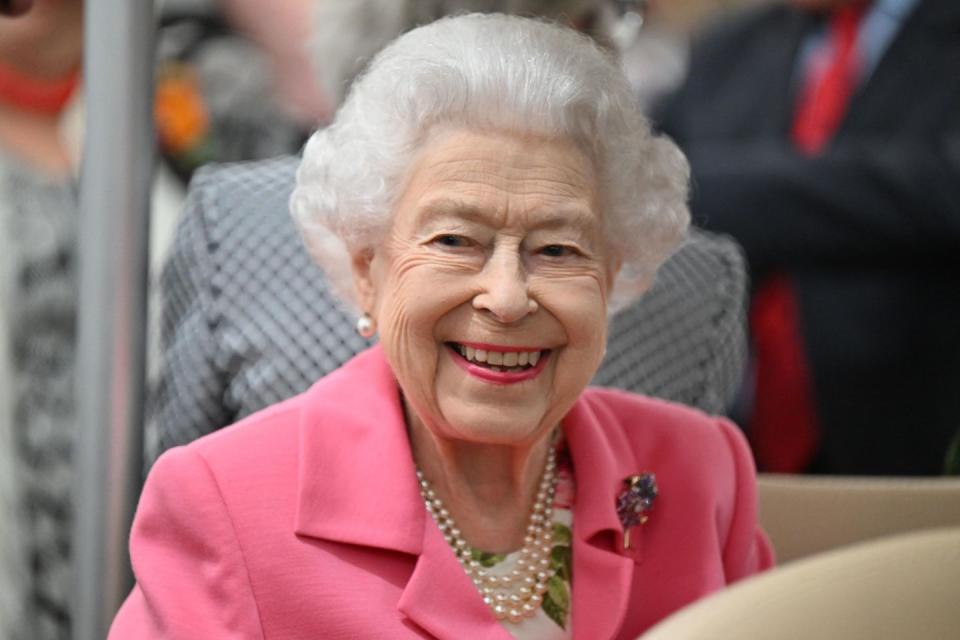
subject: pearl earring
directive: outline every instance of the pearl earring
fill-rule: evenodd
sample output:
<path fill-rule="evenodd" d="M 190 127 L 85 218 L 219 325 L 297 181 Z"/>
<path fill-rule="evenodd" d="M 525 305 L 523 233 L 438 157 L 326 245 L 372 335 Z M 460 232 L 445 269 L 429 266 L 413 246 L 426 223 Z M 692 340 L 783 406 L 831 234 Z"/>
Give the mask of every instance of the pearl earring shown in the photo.
<path fill-rule="evenodd" d="M 376 332 L 375 321 L 365 312 L 357 319 L 356 326 L 356 331 L 362 338 L 371 338 Z"/>

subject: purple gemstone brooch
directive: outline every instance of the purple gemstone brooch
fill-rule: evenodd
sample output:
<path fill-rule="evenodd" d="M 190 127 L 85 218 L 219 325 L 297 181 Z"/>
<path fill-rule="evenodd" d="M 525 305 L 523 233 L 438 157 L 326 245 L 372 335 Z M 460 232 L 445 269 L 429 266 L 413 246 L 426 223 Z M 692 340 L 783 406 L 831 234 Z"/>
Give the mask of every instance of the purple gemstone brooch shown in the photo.
<path fill-rule="evenodd" d="M 624 489 L 616 498 L 616 509 L 624 531 L 624 549 L 630 549 L 630 528 L 647 522 L 657 497 L 658 491 L 655 474 L 649 472 L 645 472 L 638 475 L 631 475 L 623 480 Z"/>

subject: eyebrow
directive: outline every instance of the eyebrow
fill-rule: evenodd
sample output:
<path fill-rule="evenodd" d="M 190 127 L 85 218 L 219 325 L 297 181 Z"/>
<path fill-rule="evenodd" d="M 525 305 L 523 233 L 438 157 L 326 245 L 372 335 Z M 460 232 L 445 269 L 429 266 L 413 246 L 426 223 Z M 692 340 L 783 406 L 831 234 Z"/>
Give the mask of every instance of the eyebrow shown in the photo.
<path fill-rule="evenodd" d="M 595 218 L 589 210 L 579 205 L 560 205 L 556 207 L 544 207 L 542 211 L 533 210 L 533 215 L 537 216 L 536 229 L 555 229 L 572 225 L 585 235 L 592 228 Z M 438 218 L 452 217 L 461 218 L 479 224 L 484 224 L 488 223 L 488 217 L 480 208 L 460 200 L 445 197 L 430 201 L 421 208 L 419 215 L 422 223 L 427 224 L 431 221 Z"/>
<path fill-rule="evenodd" d="M 422 222 L 428 222 L 436 218 L 453 217 L 464 218 L 470 221 L 481 223 L 485 221 L 485 216 L 479 208 L 462 201 L 451 198 L 439 198 L 428 202 L 428 203 L 420 208 L 419 217 Z"/>

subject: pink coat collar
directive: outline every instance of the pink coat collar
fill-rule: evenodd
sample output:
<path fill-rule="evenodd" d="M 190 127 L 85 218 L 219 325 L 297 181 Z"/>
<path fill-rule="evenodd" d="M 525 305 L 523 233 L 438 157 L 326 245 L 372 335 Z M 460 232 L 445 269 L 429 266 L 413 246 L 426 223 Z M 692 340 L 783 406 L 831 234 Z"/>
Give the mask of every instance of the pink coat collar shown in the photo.
<path fill-rule="evenodd" d="M 301 421 L 298 502 L 295 531 L 299 535 L 417 555 L 417 564 L 398 604 L 400 610 L 427 631 L 440 638 L 475 637 L 510 638 L 488 610 L 424 509 L 418 489 L 396 381 L 379 345 L 363 353 L 307 392 Z M 634 447 L 618 429 L 604 429 L 604 420 L 615 421 L 615 416 L 600 415 L 603 409 L 589 402 L 587 391 L 564 420 L 564 429 L 577 475 L 577 499 L 574 508 L 573 624 L 575 637 L 610 638 L 616 634 L 626 613 L 635 563 L 640 562 L 641 531 L 631 532 L 632 551 L 622 552 L 622 533 L 614 502 L 624 477 L 642 470 L 634 457 Z"/>

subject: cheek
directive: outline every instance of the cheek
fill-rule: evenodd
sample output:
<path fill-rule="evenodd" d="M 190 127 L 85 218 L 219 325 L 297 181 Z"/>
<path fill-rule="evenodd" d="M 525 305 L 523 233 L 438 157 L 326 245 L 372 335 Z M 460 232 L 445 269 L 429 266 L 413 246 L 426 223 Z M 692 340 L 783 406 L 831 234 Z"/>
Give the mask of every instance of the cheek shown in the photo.
<path fill-rule="evenodd" d="M 413 318 L 419 321 L 440 313 L 447 302 L 449 288 L 436 286 L 437 272 L 450 271 L 449 266 L 425 253 L 409 247 L 393 247 L 387 253 L 378 270 L 376 281 L 376 303 L 377 313 L 384 321 L 384 325 L 402 324 Z"/>
<path fill-rule="evenodd" d="M 469 296 L 462 291 L 463 279 L 455 265 L 439 261 L 435 257 L 415 254 L 392 261 L 382 274 L 378 288 L 376 312 L 380 339 L 395 373 L 408 395 L 420 393 L 431 387 L 430 383 L 435 377 L 439 351 L 443 348 L 439 341 L 438 328 L 446 316 Z"/>
<path fill-rule="evenodd" d="M 566 353 L 577 360 L 576 365 L 592 376 L 593 370 L 598 366 L 605 350 L 607 322 L 607 304 L 605 279 L 594 274 L 564 279 L 554 279 L 539 286 L 538 299 L 542 306 L 554 316 L 564 331 L 567 340 Z"/>
<path fill-rule="evenodd" d="M 429 278 L 423 277 L 424 270 L 413 265 L 397 264 L 386 279 L 378 297 L 378 325 L 381 343 L 395 362 L 397 373 L 426 360 L 432 341 L 429 337 L 437 315 L 436 306 L 429 297 Z"/>
<path fill-rule="evenodd" d="M 382 332 L 390 332 L 400 335 L 416 335 L 422 338 L 435 335 L 438 322 L 470 296 L 463 289 L 463 279 L 427 264 L 414 267 L 401 267 L 393 273 L 379 299 L 378 312 Z"/>

